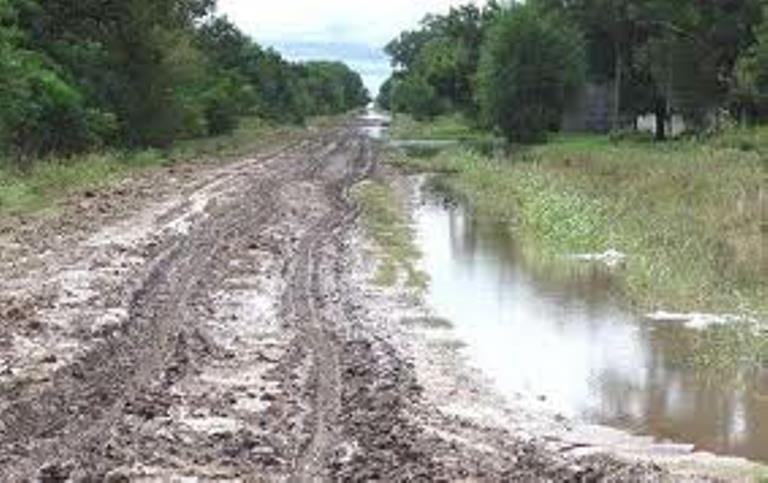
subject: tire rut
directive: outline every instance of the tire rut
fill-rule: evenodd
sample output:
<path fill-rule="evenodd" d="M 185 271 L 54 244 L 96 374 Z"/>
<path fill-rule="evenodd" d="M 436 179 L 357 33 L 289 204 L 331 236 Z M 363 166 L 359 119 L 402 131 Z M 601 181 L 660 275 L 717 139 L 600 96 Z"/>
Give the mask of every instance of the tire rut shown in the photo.
<path fill-rule="evenodd" d="M 165 389 L 185 374 L 192 363 L 199 363 L 213 348 L 196 328 L 195 320 L 204 303 L 206 274 L 210 273 L 214 254 L 246 224 L 251 228 L 265 225 L 275 211 L 274 204 L 281 185 L 316 168 L 316 162 L 309 162 L 312 154 L 322 150 L 334 136 L 325 135 L 314 141 L 287 147 L 262 163 L 276 165 L 248 181 L 248 189 L 242 191 L 234 202 L 225 207 L 217 207 L 207 223 L 193 228 L 187 237 L 169 242 L 145 271 L 146 275 L 131 297 L 128 321 L 106 336 L 73 364 L 58 371 L 48 386 L 19 388 L 7 398 L 12 401 L 0 415 L 0 464 L 11 478 L 33 475 L 40 467 L 42 476 L 66 475 L 82 467 L 90 475 L 103 475 L 112 464 L 107 445 L 116 421 L 125 413 L 141 409 L 132 407 L 132 401 Z"/>
<path fill-rule="evenodd" d="M 309 351 L 310 367 L 311 407 L 309 437 L 304 437 L 304 442 L 292 473 L 301 480 L 327 477 L 330 463 L 339 440 L 339 416 L 341 409 L 341 349 L 343 345 L 339 340 L 339 326 L 345 325 L 345 321 L 327 314 L 329 302 L 338 297 L 339 286 L 324 286 L 324 281 L 334 280 L 323 272 L 335 269 L 339 243 L 344 231 L 357 217 L 358 211 L 349 198 L 349 188 L 366 177 L 370 170 L 371 162 L 370 145 L 361 138 L 350 141 L 350 157 L 343 157 L 324 167 L 315 176 L 324 178 L 325 194 L 330 202 L 330 210 L 313 225 L 301 243 L 293 265 L 288 269 L 289 291 L 284 295 L 283 308 L 284 319 L 299 327 L 300 336 L 294 343 L 302 346 L 301 352 Z"/>

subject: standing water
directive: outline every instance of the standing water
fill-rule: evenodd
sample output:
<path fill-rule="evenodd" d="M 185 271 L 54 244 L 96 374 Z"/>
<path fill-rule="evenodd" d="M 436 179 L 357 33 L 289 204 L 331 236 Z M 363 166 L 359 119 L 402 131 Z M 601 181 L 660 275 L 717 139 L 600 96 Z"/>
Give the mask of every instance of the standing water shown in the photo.
<path fill-rule="evenodd" d="M 373 106 L 369 106 L 364 114 L 359 117 L 359 120 L 362 124 L 361 130 L 368 137 L 375 140 L 382 140 L 390 123 L 390 117 L 374 109 Z"/>
<path fill-rule="evenodd" d="M 768 461 L 768 393 L 758 373 L 743 374 L 744 384 L 727 384 L 709 381 L 684 359 L 691 353 L 695 333 L 681 325 L 651 322 L 630 312 L 614 295 L 616 287 L 609 272 L 598 267 L 584 266 L 554 273 L 527 262 L 507 227 L 478 219 L 465 207 L 450 205 L 428 198 L 417 214 L 418 240 L 431 281 L 428 300 L 438 316 L 452 320 L 461 339 L 466 342 L 468 358 L 494 380 L 499 390 L 510 398 L 529 397 L 545 402 L 562 415 L 585 422 L 604 424 L 667 441 L 695 444 L 696 449 Z"/>

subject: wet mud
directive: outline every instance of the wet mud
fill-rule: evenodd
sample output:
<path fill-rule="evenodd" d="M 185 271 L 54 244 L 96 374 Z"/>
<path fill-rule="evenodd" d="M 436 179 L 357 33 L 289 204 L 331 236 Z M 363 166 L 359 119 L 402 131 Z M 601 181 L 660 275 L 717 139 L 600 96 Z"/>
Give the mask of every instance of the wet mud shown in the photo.
<path fill-rule="evenodd" d="M 97 193 L 66 200 L 55 217 L 5 220 L 0 228 L 0 468 L 3 481 L 138 481 L 221 480 L 349 479 L 410 480 L 415 479 L 660 480 L 668 473 L 656 464 L 601 454 L 574 454 L 547 445 L 543 437 L 517 432 L 509 420 L 476 417 L 488 408 L 510 415 L 503 402 L 487 394 L 463 366 L 453 346 L 426 334 L 413 320 L 421 317 L 417 302 L 405 288 L 382 289 L 370 283 L 375 267 L 374 247 L 360 234 L 359 209 L 349 196 L 350 187 L 371 176 L 383 176 L 377 145 L 360 133 L 359 121 L 308 133 L 304 138 L 226 165 L 187 165 L 161 169 Z M 458 406 L 477 409 L 472 417 L 437 402 L 451 392 Z"/>

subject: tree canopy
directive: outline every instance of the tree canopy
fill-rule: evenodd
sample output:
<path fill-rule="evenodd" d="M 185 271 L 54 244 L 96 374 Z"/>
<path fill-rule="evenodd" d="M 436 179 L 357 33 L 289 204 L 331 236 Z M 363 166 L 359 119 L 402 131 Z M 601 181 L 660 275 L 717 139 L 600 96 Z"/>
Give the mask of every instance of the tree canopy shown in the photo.
<path fill-rule="evenodd" d="M 224 17 L 215 16 L 213 0 L 0 0 L 0 151 L 25 161 L 49 153 L 69 154 L 103 146 L 166 146 L 177 139 L 225 133 L 236 127 L 239 116 L 256 115 L 279 122 L 302 122 L 306 116 L 339 113 L 367 103 L 368 97 L 360 76 L 343 64 L 323 62 L 291 63 L 274 50 L 262 48 Z"/>
<path fill-rule="evenodd" d="M 768 86 L 765 82 L 766 9 L 762 0 L 548 0 L 529 0 L 525 2 L 489 2 L 483 7 L 469 5 L 452 9 L 445 15 L 425 17 L 417 29 L 404 32 L 386 47 L 396 73 L 382 92 L 382 98 L 394 109 L 414 113 L 460 111 L 477 120 L 494 119 L 496 129 L 503 118 L 488 109 L 507 110 L 504 121 L 524 107 L 523 99 L 488 91 L 490 61 L 479 61 L 500 56 L 502 49 L 507 49 L 510 61 L 514 53 L 531 57 L 526 62 L 559 63 L 544 53 L 556 50 L 557 32 L 568 28 L 576 44 L 582 45 L 584 64 L 567 61 L 572 72 L 560 72 L 570 78 L 584 77 L 588 82 L 607 85 L 613 90 L 613 128 L 619 128 L 640 114 L 651 112 L 657 115 L 658 136 L 663 138 L 665 123 L 672 113 L 683 115 L 690 127 L 704 129 L 716 121 L 718 111 L 726 110 L 745 119 L 760 120 L 768 116 Z M 525 42 L 538 45 L 543 58 L 536 59 L 522 47 L 499 42 L 501 23 L 518 26 L 507 33 L 510 39 L 526 30 L 532 35 L 533 26 L 545 26 L 536 33 L 542 45 L 526 35 Z M 425 111 L 422 98 L 416 104 L 409 85 L 416 83 L 423 92 L 434 90 L 430 108 Z M 559 71 L 553 64 L 527 68 L 529 74 Z M 513 17 L 526 17 L 532 26 L 524 26 Z M 578 95 L 570 88 L 566 97 Z M 550 109 L 542 104 L 541 111 Z"/>
<path fill-rule="evenodd" d="M 568 100 L 583 82 L 586 70 L 583 43 L 580 32 L 556 14 L 541 15 L 533 5 L 516 5 L 499 16 L 488 32 L 477 79 L 477 95 L 482 112 L 490 125 L 496 126 L 508 140 L 528 142 L 540 140 L 545 133 L 558 127 Z"/>

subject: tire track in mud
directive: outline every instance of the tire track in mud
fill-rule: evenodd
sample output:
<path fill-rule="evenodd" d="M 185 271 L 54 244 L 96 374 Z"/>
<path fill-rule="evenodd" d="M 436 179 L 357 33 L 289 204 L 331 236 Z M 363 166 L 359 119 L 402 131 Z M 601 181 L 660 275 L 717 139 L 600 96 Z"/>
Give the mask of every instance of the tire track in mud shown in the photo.
<path fill-rule="evenodd" d="M 253 230 L 268 223 L 275 210 L 276 195 L 285 182 L 317 169 L 318 160 L 311 157 L 319 152 L 337 149 L 336 135 L 323 135 L 318 139 L 289 146 L 256 165 L 260 168 L 233 202 L 214 209 L 206 223 L 192 228 L 188 236 L 169 242 L 147 269 L 144 278 L 132 295 L 128 321 L 105 337 L 73 364 L 58 371 L 47 388 L 23 387 L 4 397 L 11 402 L 0 415 L 0 465 L 11 479 L 32 476 L 42 467 L 41 477 L 66 477 L 73 471 L 93 477 L 104 474 L 115 463 L 110 460 L 108 442 L 116 422 L 124 414 L 143 410 L 141 400 L 163 391 L 214 349 L 196 327 L 196 318 L 205 302 L 205 280 L 215 253 L 245 225 Z M 247 165 L 241 168 L 247 171 L 254 167 Z"/>
<path fill-rule="evenodd" d="M 289 290 L 282 301 L 284 318 L 298 327 L 300 335 L 293 344 L 309 347 L 310 371 L 309 379 L 311 403 L 309 437 L 305 436 L 292 473 L 299 479 L 314 479 L 327 477 L 328 468 L 340 441 L 339 428 L 342 386 L 341 362 L 343 345 L 339 340 L 340 328 L 349 324 L 338 317 L 344 313 L 328 313 L 339 300 L 341 287 L 325 284 L 336 279 L 330 271 L 337 271 L 336 261 L 340 254 L 339 247 L 344 231 L 358 217 L 358 210 L 349 198 L 349 189 L 368 175 L 373 165 L 370 143 L 362 138 L 352 141 L 351 154 L 332 160 L 313 176 L 328 178 L 323 180 L 325 195 L 329 199 L 330 211 L 315 222 L 301 243 L 293 265 L 288 268 Z"/>
<path fill-rule="evenodd" d="M 242 162 L 195 187 L 228 195 L 206 204 L 205 216 L 189 218 L 188 229 L 169 234 L 161 226 L 152 246 L 142 247 L 149 255 L 131 296 L 128 320 L 107 333 L 74 363 L 59 369 L 47 384 L 20 386 L 5 395 L 0 411 L 0 480 L 15 481 L 38 477 L 44 481 L 129 481 L 178 481 L 186 476 L 221 482 L 228 479 L 369 480 L 385 481 L 455 479 L 592 481 L 602 476 L 567 469 L 531 445 L 522 444 L 500 428 L 476 428 L 462 420 L 448 420 L 421 399 L 423 388 L 407 353 L 384 331 L 377 330 L 374 312 L 352 272 L 355 268 L 350 252 L 360 211 L 349 190 L 357 183 L 375 174 L 377 153 L 371 141 L 349 126 L 320 132 L 271 154 L 266 160 Z M 257 295 L 269 299 L 270 313 L 263 322 L 279 335 L 259 331 L 257 316 L 234 322 L 217 310 L 217 294 L 228 291 L 228 283 L 247 277 L 258 278 L 262 269 L 276 282 Z M 202 423 L 234 423 L 222 432 L 209 432 L 184 425 L 195 418 Z M 196 204 L 193 199 L 169 215 L 167 221 L 186 217 Z M 256 404 L 248 409 L 236 407 L 240 396 Z M 242 282 L 249 291 L 259 291 L 259 282 Z M 238 344 L 222 342 L 226 337 L 247 339 Z M 452 436 L 467 436 L 464 444 Z"/>

